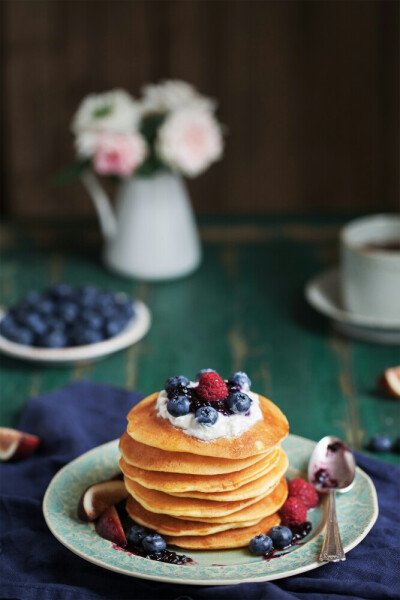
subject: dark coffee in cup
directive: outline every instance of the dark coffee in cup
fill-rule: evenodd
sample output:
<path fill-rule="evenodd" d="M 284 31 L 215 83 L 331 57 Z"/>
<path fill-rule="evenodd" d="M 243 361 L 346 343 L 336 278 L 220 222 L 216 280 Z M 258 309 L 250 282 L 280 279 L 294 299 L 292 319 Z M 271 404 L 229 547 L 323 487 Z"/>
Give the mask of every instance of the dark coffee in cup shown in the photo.
<path fill-rule="evenodd" d="M 375 242 L 367 243 L 359 247 L 362 250 L 374 252 L 372 251 L 381 251 L 400 252 L 400 241 L 393 240 L 389 240 L 384 242 Z"/>
<path fill-rule="evenodd" d="M 341 289 L 344 308 L 349 311 L 376 319 L 400 322 L 400 215 L 375 215 L 358 219 L 347 224 L 341 231 Z"/>

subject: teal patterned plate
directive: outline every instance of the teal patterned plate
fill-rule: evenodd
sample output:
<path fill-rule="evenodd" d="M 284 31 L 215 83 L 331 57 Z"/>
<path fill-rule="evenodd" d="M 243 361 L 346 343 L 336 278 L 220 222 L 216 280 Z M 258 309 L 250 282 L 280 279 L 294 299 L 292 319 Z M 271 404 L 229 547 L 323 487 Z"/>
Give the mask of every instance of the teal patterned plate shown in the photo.
<path fill-rule="evenodd" d="M 269 561 L 251 555 L 247 549 L 219 551 L 187 551 L 196 564 L 174 565 L 157 562 L 117 550 L 112 543 L 98 536 L 92 525 L 79 521 L 76 515 L 78 501 L 84 489 L 91 484 L 108 478 L 118 471 L 118 441 L 116 440 L 89 451 L 61 469 L 52 480 L 46 492 L 43 502 L 44 517 L 53 535 L 70 550 L 82 558 L 99 566 L 125 575 L 167 582 L 202 585 L 222 585 L 254 581 L 266 581 L 290 576 L 319 567 L 318 557 L 323 537 L 323 519 L 327 509 L 325 497 L 316 509 L 307 513 L 312 525 L 312 531 L 302 545 L 295 546 L 292 551 Z M 337 509 L 344 551 L 348 552 L 362 541 L 375 523 L 378 513 L 377 497 L 373 483 L 366 473 L 358 467 L 354 487 L 347 494 L 337 494 Z M 315 442 L 290 434 L 283 444 L 290 460 L 289 478 L 305 474 Z"/>

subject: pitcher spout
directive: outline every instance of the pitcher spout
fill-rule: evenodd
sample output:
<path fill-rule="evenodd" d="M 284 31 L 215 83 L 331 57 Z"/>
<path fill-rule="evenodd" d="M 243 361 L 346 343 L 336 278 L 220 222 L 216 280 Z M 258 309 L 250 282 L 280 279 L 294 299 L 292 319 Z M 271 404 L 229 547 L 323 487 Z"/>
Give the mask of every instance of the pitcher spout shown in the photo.
<path fill-rule="evenodd" d="M 115 238 L 117 234 L 117 220 L 110 200 L 93 171 L 89 169 L 85 171 L 81 177 L 85 187 L 92 199 L 98 215 L 101 230 L 103 235 L 106 240 L 111 240 Z"/>

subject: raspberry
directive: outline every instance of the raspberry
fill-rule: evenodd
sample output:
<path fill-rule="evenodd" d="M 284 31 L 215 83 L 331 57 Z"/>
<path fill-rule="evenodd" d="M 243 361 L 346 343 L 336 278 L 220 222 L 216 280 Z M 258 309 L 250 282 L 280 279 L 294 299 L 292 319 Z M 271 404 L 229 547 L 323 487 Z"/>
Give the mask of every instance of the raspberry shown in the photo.
<path fill-rule="evenodd" d="M 202 399 L 206 401 L 216 401 L 221 400 L 226 398 L 228 394 L 228 390 L 226 384 L 218 374 L 214 372 L 208 372 L 201 375 L 198 386 L 196 391 L 198 396 Z"/>
<path fill-rule="evenodd" d="M 291 480 L 289 484 L 289 497 L 294 497 L 299 499 L 303 502 L 307 509 L 316 507 L 319 501 L 318 495 L 315 489 L 311 484 L 300 478 L 296 478 Z"/>
<path fill-rule="evenodd" d="M 284 504 L 280 510 L 280 515 L 282 524 L 289 527 L 291 525 L 298 525 L 304 523 L 306 520 L 307 515 L 307 511 L 306 507 L 303 502 L 299 499 L 294 497 L 289 497 Z"/>

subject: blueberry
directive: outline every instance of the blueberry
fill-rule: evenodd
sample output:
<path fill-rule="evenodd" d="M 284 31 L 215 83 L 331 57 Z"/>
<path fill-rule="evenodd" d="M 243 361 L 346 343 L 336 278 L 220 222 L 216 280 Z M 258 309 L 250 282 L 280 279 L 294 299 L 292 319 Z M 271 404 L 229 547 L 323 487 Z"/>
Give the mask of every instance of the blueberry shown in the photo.
<path fill-rule="evenodd" d="M 229 377 L 228 382 L 229 384 L 237 386 L 241 389 L 248 391 L 250 390 L 251 385 L 251 381 L 247 374 L 239 371 L 234 373 Z"/>
<path fill-rule="evenodd" d="M 113 337 L 120 333 L 123 329 L 125 325 L 124 321 L 120 319 L 112 319 L 105 324 L 104 329 L 107 337 Z"/>
<path fill-rule="evenodd" d="M 101 293 L 96 286 L 90 285 L 84 285 L 80 288 L 80 292 L 82 296 L 89 296 L 96 297 Z"/>
<path fill-rule="evenodd" d="M 97 330 L 101 328 L 103 323 L 103 320 L 101 316 L 93 310 L 86 309 L 81 312 L 80 317 L 83 323 L 89 327 L 90 329 Z"/>
<path fill-rule="evenodd" d="M 13 318 L 16 323 L 20 325 L 24 325 L 24 322 L 27 315 L 31 309 L 32 308 L 29 306 L 22 307 L 21 304 L 19 304 L 10 309 L 8 314 Z"/>
<path fill-rule="evenodd" d="M 172 393 L 179 387 L 187 387 L 191 384 L 190 383 L 189 379 L 183 376 L 174 376 L 166 380 L 164 387 L 168 394 Z"/>
<path fill-rule="evenodd" d="M 8 314 L 6 314 L 3 318 L 0 323 L 0 332 L 6 337 L 8 337 L 7 333 L 10 333 L 16 329 L 17 325 L 12 315 Z"/>
<path fill-rule="evenodd" d="M 134 546 L 141 547 L 143 538 L 148 535 L 148 531 L 143 527 L 139 525 L 133 525 L 128 531 L 126 536 L 128 543 Z"/>
<path fill-rule="evenodd" d="M 65 331 L 66 325 L 64 321 L 59 318 L 55 316 L 51 316 L 46 319 L 46 322 L 48 330 L 49 331 Z"/>
<path fill-rule="evenodd" d="M 276 549 L 281 549 L 286 547 L 290 545 L 292 541 L 293 537 L 292 531 L 287 527 L 280 525 L 274 527 L 268 532 L 268 536 L 272 539 L 273 547 Z"/>
<path fill-rule="evenodd" d="M 125 317 L 129 320 L 134 316 L 135 312 L 132 302 L 128 301 L 125 302 L 121 304 L 117 304 L 117 309 L 120 313 L 121 315 Z"/>
<path fill-rule="evenodd" d="M 45 316 L 49 315 L 53 313 L 55 308 L 55 303 L 49 299 L 43 298 L 37 302 L 35 307 L 38 312 L 42 315 Z"/>
<path fill-rule="evenodd" d="M 23 325 L 28 329 L 34 333 L 38 335 L 43 335 L 47 328 L 47 326 L 42 316 L 35 312 L 29 312 L 24 315 L 20 320 Z"/>
<path fill-rule="evenodd" d="M 217 372 L 214 370 L 209 368 L 205 368 L 203 369 L 202 369 L 196 374 L 195 381 L 199 381 L 200 377 L 204 374 L 210 372 Z"/>
<path fill-rule="evenodd" d="M 33 306 L 37 304 L 40 301 L 41 297 L 38 291 L 31 291 L 25 296 L 24 301 L 28 303 L 29 305 Z"/>
<path fill-rule="evenodd" d="M 195 415 L 196 420 L 202 425 L 209 426 L 214 425 L 218 418 L 218 412 L 213 408 L 209 406 L 202 406 L 196 410 Z"/>
<path fill-rule="evenodd" d="M 6 337 L 12 341 L 16 342 L 16 343 L 29 346 L 33 344 L 34 338 L 34 333 L 30 330 L 26 328 L 20 327 L 16 327 L 11 331 L 9 331 Z"/>
<path fill-rule="evenodd" d="M 88 307 L 93 307 L 96 303 L 99 293 L 98 289 L 93 286 L 87 285 L 82 287 L 79 291 L 79 300 L 81 305 Z"/>
<path fill-rule="evenodd" d="M 394 442 L 391 449 L 392 451 L 398 454 L 400 454 L 400 437 L 398 437 Z"/>
<path fill-rule="evenodd" d="M 149 534 L 145 536 L 142 540 L 142 544 L 144 549 L 149 552 L 159 552 L 166 549 L 166 543 L 164 539 L 160 535 L 155 533 L 156 534 Z"/>
<path fill-rule="evenodd" d="M 103 336 L 101 332 L 97 330 L 85 329 L 79 329 L 74 332 L 72 336 L 76 345 L 87 345 L 99 342 L 103 340 Z"/>
<path fill-rule="evenodd" d="M 179 395 L 169 400 L 167 406 L 167 410 L 173 417 L 177 417 L 187 415 L 190 411 L 190 399 L 183 395 Z"/>
<path fill-rule="evenodd" d="M 74 293 L 74 289 L 71 285 L 64 283 L 56 284 L 51 286 L 47 291 L 52 298 L 56 299 L 65 299 L 73 297 Z"/>
<path fill-rule="evenodd" d="M 97 306 L 97 309 L 101 314 L 105 320 L 111 320 L 118 321 L 121 317 L 121 315 L 117 308 L 116 308 L 114 304 L 109 304 L 111 305 L 106 305 L 102 307 Z"/>
<path fill-rule="evenodd" d="M 228 397 L 227 403 L 229 407 L 234 413 L 241 414 L 247 413 L 250 408 L 251 404 L 251 400 L 249 396 L 242 392 L 235 392 Z"/>
<path fill-rule="evenodd" d="M 38 345 L 43 347 L 52 348 L 61 348 L 67 346 L 67 340 L 66 336 L 64 332 L 59 330 L 55 330 L 46 333 L 38 338 Z"/>
<path fill-rule="evenodd" d="M 261 534 L 252 538 L 249 545 L 250 552 L 255 555 L 263 555 L 268 553 L 273 548 L 273 544 L 271 539 L 268 535 Z"/>
<path fill-rule="evenodd" d="M 77 304 L 71 301 L 64 301 L 58 305 L 58 313 L 65 323 L 73 323 L 78 315 L 79 309 Z"/>
<path fill-rule="evenodd" d="M 107 307 L 115 307 L 115 295 L 110 292 L 101 292 L 97 295 L 96 300 L 96 307 L 103 310 Z"/>
<path fill-rule="evenodd" d="M 371 451 L 376 452 L 385 452 L 390 451 L 392 445 L 391 441 L 389 437 L 385 435 L 377 434 L 370 439 L 368 447 Z"/>

